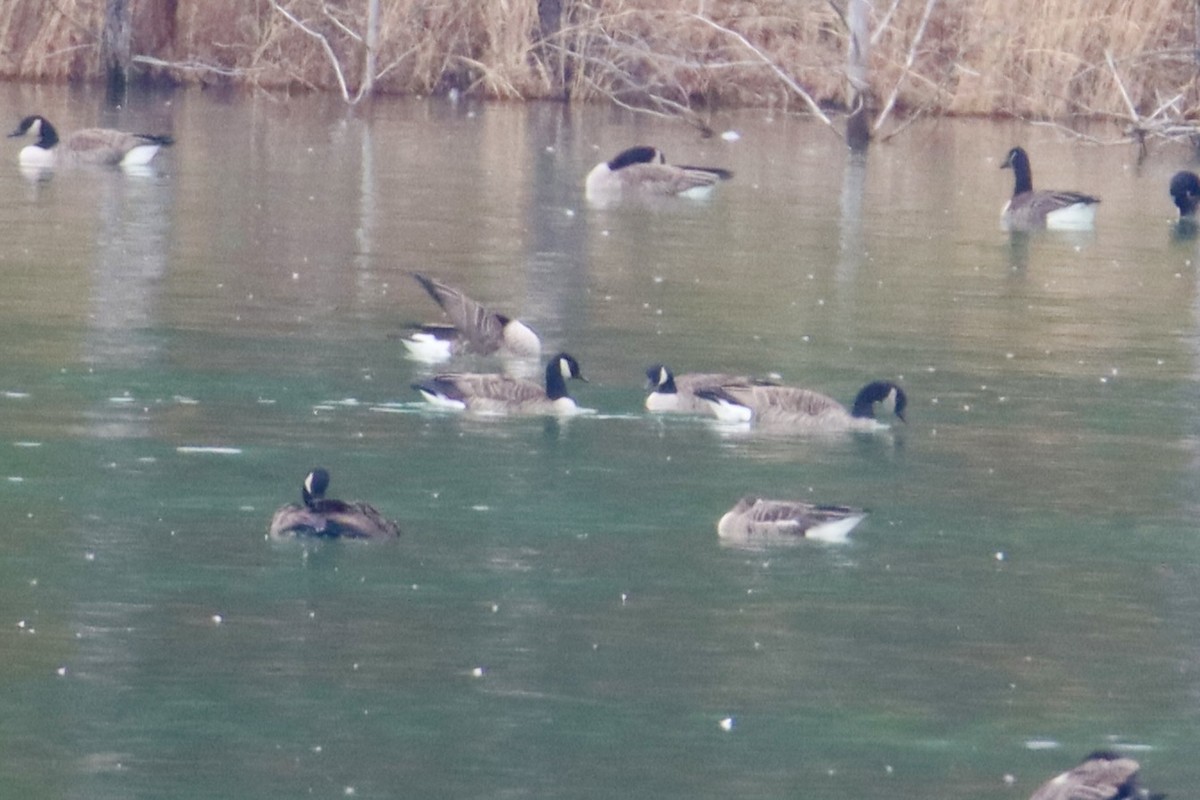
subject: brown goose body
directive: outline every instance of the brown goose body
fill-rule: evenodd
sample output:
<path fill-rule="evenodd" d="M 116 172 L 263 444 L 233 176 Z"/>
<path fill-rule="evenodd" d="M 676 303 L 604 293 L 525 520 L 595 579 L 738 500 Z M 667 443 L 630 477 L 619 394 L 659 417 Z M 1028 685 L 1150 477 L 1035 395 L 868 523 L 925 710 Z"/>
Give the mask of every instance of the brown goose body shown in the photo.
<path fill-rule="evenodd" d="M 1043 228 L 1065 230 L 1087 230 L 1093 228 L 1096 209 L 1101 200 L 1097 197 L 1074 191 L 1039 190 L 1033 188 L 1031 167 L 1027 153 L 1021 147 L 1013 147 L 1000 168 L 1011 168 L 1014 173 L 1014 193 L 1003 209 L 1001 217 L 1002 227 L 1011 231 L 1029 231 Z"/>
<path fill-rule="evenodd" d="M 793 500 L 767 499 L 755 496 L 747 496 L 739 500 L 737 504 L 720 518 L 717 527 L 719 537 L 723 540 L 747 544 L 786 543 L 806 539 L 830 542 L 841 542 L 867 515 L 866 510 L 842 505 L 820 505 Z"/>
<path fill-rule="evenodd" d="M 541 353 L 541 342 L 536 332 L 519 320 L 501 314 L 474 300 L 457 288 L 419 273 L 412 273 L 413 277 L 446 314 L 449 324 L 436 324 L 421 326 L 417 332 L 403 341 L 410 354 L 419 360 L 436 362 L 463 353 L 537 359 Z"/>
<path fill-rule="evenodd" d="M 566 381 L 572 378 L 585 381 L 577 361 L 567 353 L 558 353 L 547 363 L 544 387 L 530 381 L 498 373 L 443 373 L 411 385 L 427 402 L 436 407 L 485 415 L 527 415 L 548 414 L 569 415 L 581 411 L 567 391 Z"/>
<path fill-rule="evenodd" d="M 1161 800 L 1165 795 L 1151 793 L 1139 785 L 1138 776 L 1140 766 L 1136 760 L 1110 751 L 1096 751 L 1083 760 L 1079 765 L 1047 781 L 1035 791 L 1029 800 Z"/>
<path fill-rule="evenodd" d="M 704 196 L 719 182 L 732 178 L 732 172 L 720 168 L 674 165 L 666 163 L 664 155 L 657 148 L 640 146 L 625 150 L 609 161 L 598 164 L 590 171 L 585 181 L 585 194 L 591 201 L 614 199 L 626 195 L 659 196 Z"/>
<path fill-rule="evenodd" d="M 848 409 L 835 399 L 818 392 L 798 387 L 771 385 L 725 385 L 715 389 L 701 389 L 696 396 L 707 402 L 709 413 L 725 421 L 752 422 L 758 425 L 785 427 L 802 431 L 834 433 L 856 431 L 868 432 L 888 427 L 876 418 L 876 407 L 881 405 L 903 421 L 908 398 L 897 384 L 886 381 L 876 381 L 866 385 L 859 391 L 852 409 Z"/>
<path fill-rule="evenodd" d="M 283 505 L 274 514 L 267 533 L 273 540 L 300 537 L 367 539 L 389 539 L 399 537 L 400 530 L 396 523 L 387 519 L 370 504 L 358 501 L 344 501 L 323 497 L 329 483 L 329 473 L 322 468 L 316 468 L 306 476 L 302 489 L 302 503 Z"/>
<path fill-rule="evenodd" d="M 90 128 L 74 131 L 61 140 L 53 125 L 42 116 L 34 115 L 23 118 L 9 137 L 14 138 L 30 135 L 36 140 L 21 150 L 18 161 L 24 166 L 47 166 L 80 164 L 138 166 L 147 164 L 157 153 L 160 148 L 173 144 L 173 138 L 163 135 L 134 133 L 104 128 Z"/>

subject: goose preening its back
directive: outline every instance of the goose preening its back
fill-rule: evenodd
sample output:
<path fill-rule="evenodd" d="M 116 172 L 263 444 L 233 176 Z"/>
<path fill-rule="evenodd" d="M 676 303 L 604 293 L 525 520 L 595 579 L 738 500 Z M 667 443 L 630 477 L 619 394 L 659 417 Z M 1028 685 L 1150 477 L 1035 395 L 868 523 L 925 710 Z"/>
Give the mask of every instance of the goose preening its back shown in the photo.
<path fill-rule="evenodd" d="M 551 357 L 546 367 L 544 387 L 532 382 L 501 374 L 445 373 L 411 385 L 427 402 L 437 407 L 480 414 L 573 414 L 581 411 L 568 393 L 566 380 L 574 378 L 586 382 L 576 359 L 565 352 Z"/>
<path fill-rule="evenodd" d="M 1029 800 L 1161 800 L 1165 795 L 1153 794 L 1139 785 L 1138 778 L 1139 765 L 1137 761 L 1111 751 L 1096 751 L 1089 755 L 1076 767 L 1049 780 L 1036 790 Z"/>
<path fill-rule="evenodd" d="M 468 352 L 483 355 L 498 354 L 502 356 L 538 359 L 541 353 L 540 339 L 532 329 L 520 321 L 493 311 L 467 296 L 457 288 L 418 273 L 412 273 L 413 277 L 446 313 L 450 323 L 424 325 L 402 341 L 408 352 L 415 359 L 431 363 L 443 361 L 456 354 Z"/>
<path fill-rule="evenodd" d="M 694 393 L 700 389 L 717 387 L 727 384 L 762 385 L 778 385 L 770 380 L 723 373 L 687 373 L 676 375 L 664 364 L 655 364 L 647 368 L 648 387 L 652 390 L 645 400 L 646 409 L 653 412 L 704 414 L 710 413 L 708 403 L 698 398 Z"/>
<path fill-rule="evenodd" d="M 299 536 L 311 536 L 327 538 L 384 539 L 397 537 L 400 531 L 395 522 L 386 519 L 371 505 L 359 501 L 348 502 L 324 497 L 331 479 L 328 471 L 319 467 L 309 473 L 302 484 L 301 503 L 284 505 L 275 512 L 269 528 L 269 537 L 278 539 Z"/>
<path fill-rule="evenodd" d="M 1169 191 L 1178 210 L 1181 218 L 1194 218 L 1200 199 L 1200 177 L 1190 171 L 1179 171 L 1172 177 L 1169 187 Z"/>
<path fill-rule="evenodd" d="M 868 514 L 862 509 L 837 505 L 818 505 L 792 500 L 772 500 L 748 495 L 739 500 L 737 504 L 720 518 L 717 527 L 719 539 L 744 544 L 785 543 L 805 539 L 827 542 L 844 542 L 848 535 Z"/>
<path fill-rule="evenodd" d="M 30 115 L 22 119 L 16 129 L 9 134 L 9 139 L 30 135 L 35 137 L 34 143 L 23 147 L 19 154 L 19 164 L 29 167 L 50 167 L 60 164 L 81 164 L 143 166 L 149 163 L 161 148 L 173 144 L 171 136 L 134 133 L 102 128 L 79 129 L 61 140 L 53 125 L 40 115 Z"/>
<path fill-rule="evenodd" d="M 1072 191 L 1034 190 L 1030 162 L 1026 151 L 1019 146 L 1011 148 L 1000 168 L 1011 168 L 1014 173 L 1014 192 L 1002 211 L 1002 226 L 1007 230 L 1033 230 L 1042 228 L 1064 230 L 1087 230 L 1093 228 L 1097 205 L 1101 202 L 1098 197 Z"/>
<path fill-rule="evenodd" d="M 864 386 L 857 395 L 852 408 L 848 409 L 836 400 L 818 392 L 797 387 L 773 385 L 743 385 L 731 384 L 697 390 L 696 396 L 708 404 L 709 413 L 721 421 L 787 427 L 803 431 L 822 432 L 872 431 L 889 427 L 875 417 L 878 408 L 904 421 L 907 398 L 903 389 L 891 381 L 875 381 Z"/>
<path fill-rule="evenodd" d="M 585 182 L 585 195 L 590 200 L 615 199 L 626 193 L 653 196 L 675 196 L 702 197 L 708 194 L 717 182 L 731 178 L 733 173 L 725 169 L 667 164 L 663 155 L 656 147 L 639 146 L 624 150 L 612 159 L 596 165 L 589 173 Z"/>

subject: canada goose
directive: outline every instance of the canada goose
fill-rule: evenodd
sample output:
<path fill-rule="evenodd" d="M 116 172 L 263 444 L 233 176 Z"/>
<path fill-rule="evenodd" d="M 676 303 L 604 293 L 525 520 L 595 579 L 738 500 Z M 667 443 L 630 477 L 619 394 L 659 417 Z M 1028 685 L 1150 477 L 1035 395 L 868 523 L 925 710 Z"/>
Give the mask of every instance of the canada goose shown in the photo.
<path fill-rule="evenodd" d="M 856 396 L 853 407 L 849 410 L 832 398 L 810 390 L 789 386 L 753 385 L 749 386 L 732 384 L 697 390 L 696 395 L 709 403 L 709 413 L 723 421 L 794 427 L 798 429 L 823 432 L 870 431 L 888 427 L 875 418 L 875 406 L 881 404 L 903 421 L 908 398 L 902 388 L 890 381 L 875 381 L 864 386 Z"/>
<path fill-rule="evenodd" d="M 1200 203 L 1200 177 L 1190 171 L 1180 171 L 1173 176 L 1170 182 L 1169 191 L 1179 212 L 1181 218 L 1194 218 L 1197 207 Z"/>
<path fill-rule="evenodd" d="M 1152 794 L 1138 784 L 1138 761 L 1110 751 L 1096 751 L 1085 758 L 1078 766 L 1051 779 L 1035 791 L 1029 800 L 1160 800 L 1166 795 Z"/>
<path fill-rule="evenodd" d="M 484 355 L 496 354 L 520 358 L 539 358 L 541 353 L 540 339 L 532 329 L 520 321 L 492 311 L 451 286 L 418 273 L 412 273 L 413 277 L 439 305 L 450 319 L 450 323 L 422 325 L 418 331 L 401 341 L 414 359 L 434 363 L 443 361 L 458 353 L 469 352 Z"/>
<path fill-rule="evenodd" d="M 92 128 L 75 131 L 62 140 L 51 123 L 40 115 L 31 115 L 22 119 L 15 130 L 9 134 L 9 139 L 31 135 L 36 137 L 34 143 L 26 146 L 19 152 L 19 162 L 22 166 L 37 167 L 51 167 L 57 164 L 84 164 L 142 166 L 148 164 L 160 148 L 174 143 L 170 136 L 132 133 L 102 128 Z"/>
<path fill-rule="evenodd" d="M 655 364 L 646 369 L 648 385 L 652 390 L 645 400 L 646 409 L 653 412 L 672 412 L 698 414 L 709 414 L 708 403 L 695 397 L 697 389 L 718 387 L 727 384 L 762 385 L 778 385 L 770 380 L 720 373 L 687 373 L 676 375 L 664 364 Z"/>
<path fill-rule="evenodd" d="M 717 181 L 730 179 L 734 173 L 718 168 L 672 165 L 666 163 L 663 154 L 655 147 L 639 146 L 624 150 L 611 160 L 597 165 L 589 172 L 585 182 L 585 194 L 588 199 L 610 199 L 629 192 L 655 196 L 678 196 L 701 197 L 709 193 Z"/>
<path fill-rule="evenodd" d="M 276 539 L 305 535 L 327 538 L 346 538 L 369 539 L 395 538 L 400 534 L 397 524 L 386 519 L 371 505 L 361 502 L 347 502 L 323 497 L 330 482 L 329 472 L 318 466 L 307 475 L 302 485 L 302 504 L 285 504 L 275 512 L 269 530 L 269 536 Z"/>
<path fill-rule="evenodd" d="M 1029 159 L 1024 149 L 1018 146 L 1011 149 L 1000 168 L 1011 168 L 1014 173 L 1014 192 L 1002 211 L 1002 227 L 1007 230 L 1029 230 L 1043 228 L 1065 230 L 1082 230 L 1093 228 L 1098 197 L 1071 191 L 1034 190 Z"/>
<path fill-rule="evenodd" d="M 818 505 L 792 500 L 773 500 L 752 496 L 744 497 L 717 522 L 719 539 L 747 543 L 789 542 L 804 538 L 827 542 L 841 542 L 866 517 L 867 512 L 861 509 L 836 505 Z"/>
<path fill-rule="evenodd" d="M 546 367 L 544 388 L 535 383 L 501 374 L 450 373 L 439 375 L 411 385 L 431 404 L 444 408 L 482 414 L 575 414 L 580 410 L 567 391 L 566 380 L 572 378 L 586 381 L 575 358 L 566 353 L 559 353 L 551 358 Z"/>

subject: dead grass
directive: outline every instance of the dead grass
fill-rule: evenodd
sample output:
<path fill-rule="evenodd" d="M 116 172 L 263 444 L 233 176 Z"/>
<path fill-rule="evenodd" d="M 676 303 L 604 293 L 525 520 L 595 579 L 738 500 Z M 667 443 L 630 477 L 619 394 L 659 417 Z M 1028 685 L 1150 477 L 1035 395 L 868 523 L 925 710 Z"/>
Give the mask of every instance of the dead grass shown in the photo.
<path fill-rule="evenodd" d="M 375 91 L 424 95 L 452 90 L 495 99 L 566 97 L 581 101 L 609 101 L 695 116 L 717 106 L 750 105 L 790 110 L 807 108 L 802 92 L 824 107 L 837 108 L 846 103 L 846 27 L 829 2 L 786 0 L 707 0 L 663 7 L 661 0 L 562 0 L 561 29 L 543 36 L 535 0 L 382 0 Z M 879 102 L 894 95 L 896 111 L 1059 119 L 1079 115 L 1129 120 L 1151 116 L 1167 107 L 1176 119 L 1199 116 L 1195 57 L 1197 0 L 938 0 L 918 41 L 927 0 L 877 0 L 870 65 L 871 95 Z M 187 83 L 231 83 L 272 90 L 334 90 L 340 73 L 351 89 L 362 81 L 366 0 L 210 0 L 178 3 L 172 15 L 161 0 L 134 0 L 134 51 L 148 57 L 140 65 L 150 76 Z M 0 78 L 57 81 L 97 79 L 102 4 L 93 0 L 13 0 L 0 4 Z"/>

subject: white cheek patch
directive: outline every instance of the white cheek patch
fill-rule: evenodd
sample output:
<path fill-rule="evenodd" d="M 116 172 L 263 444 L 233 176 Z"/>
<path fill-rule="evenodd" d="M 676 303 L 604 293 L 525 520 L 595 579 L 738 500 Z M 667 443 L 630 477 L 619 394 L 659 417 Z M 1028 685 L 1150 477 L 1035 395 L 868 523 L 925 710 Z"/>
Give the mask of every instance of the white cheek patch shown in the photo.
<path fill-rule="evenodd" d="M 564 379 L 569 379 L 573 377 L 570 362 L 564 358 L 560 358 L 559 363 L 560 373 Z"/>
<path fill-rule="evenodd" d="M 887 413 L 894 413 L 896 408 L 897 394 L 896 389 L 892 388 L 884 399 L 883 404 L 884 408 Z"/>

